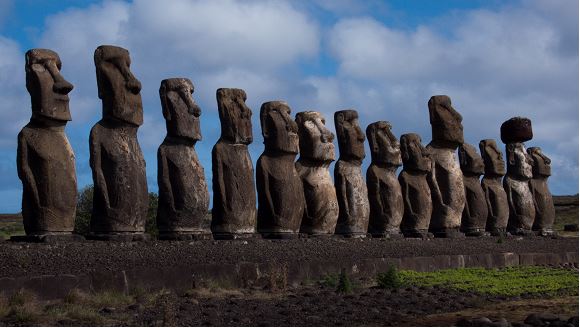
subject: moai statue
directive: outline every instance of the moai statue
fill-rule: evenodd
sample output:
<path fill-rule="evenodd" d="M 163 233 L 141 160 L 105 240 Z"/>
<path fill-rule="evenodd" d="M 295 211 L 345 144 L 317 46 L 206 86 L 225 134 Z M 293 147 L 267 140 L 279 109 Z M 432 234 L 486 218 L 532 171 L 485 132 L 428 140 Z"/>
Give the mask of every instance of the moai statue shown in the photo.
<path fill-rule="evenodd" d="M 506 191 L 509 207 L 509 217 L 507 231 L 514 235 L 532 235 L 532 227 L 536 214 L 534 200 L 529 183 L 533 176 L 532 171 L 532 158 L 526 153 L 524 142 L 533 139 L 531 120 L 521 117 L 514 117 L 504 122 L 501 127 L 501 140 L 506 144 L 507 166 L 507 173 L 503 181 L 504 190 Z"/>
<path fill-rule="evenodd" d="M 148 193 L 145 163 L 137 138 L 138 127 L 143 124 L 143 112 L 140 92 L 141 84 L 130 71 L 130 56 L 126 49 L 114 46 L 102 45 L 95 50 L 94 56 L 99 97 L 102 101 L 102 119 L 93 126 L 90 133 L 90 162 L 94 184 L 93 210 L 90 224 L 91 238 L 111 240 L 140 240 L 146 238 L 144 234 L 148 207 Z"/>
<path fill-rule="evenodd" d="M 485 232 L 487 217 L 488 219 L 488 209 L 485 194 L 480 182 L 480 176 L 484 174 L 485 169 L 482 157 L 478 154 L 476 148 L 469 144 L 465 143 L 459 147 L 459 160 L 461 169 L 463 173 L 463 179 L 466 201 L 462 216 L 461 226 L 461 230 L 467 236 L 472 236 L 476 237 L 483 236 L 487 236 L 490 234 Z"/>
<path fill-rule="evenodd" d="M 531 147 L 526 150 L 533 160 L 533 165 L 532 169 L 533 173 L 533 177 L 530 181 L 530 188 L 535 202 L 536 216 L 532 228 L 532 230 L 537 232 L 539 235 L 546 236 L 554 235 L 553 225 L 555 218 L 555 210 L 552 195 L 549 189 L 547 181 L 549 176 L 551 175 L 551 161 L 547 156 L 543 154 L 541 148 L 537 147 Z"/>
<path fill-rule="evenodd" d="M 462 116 L 452 107 L 450 97 L 443 95 L 431 97 L 428 103 L 430 121 L 432 128 L 432 140 L 427 147 L 432 157 L 433 165 L 429 179 L 433 204 L 433 210 L 430 227 L 435 237 L 446 237 L 455 238 L 464 236 L 459 231 L 463 211 L 465 203 L 465 193 L 462 173 L 456 157 L 456 149 L 464 142 L 463 135 Z"/>
<path fill-rule="evenodd" d="M 338 202 L 334 185 L 329 170 L 329 166 L 335 159 L 335 150 L 333 142 L 334 134 L 325 127 L 325 120 L 322 113 L 311 111 L 297 113 L 296 122 L 298 127 L 300 156 L 295 165 L 297 171 L 302 181 L 305 199 L 305 208 L 300 231 L 311 236 L 329 236 L 334 233 L 339 213 Z"/>
<path fill-rule="evenodd" d="M 64 130 L 67 122 L 71 120 L 68 93 L 73 89 L 73 85 L 64 79 L 60 73 L 61 63 L 58 53 L 45 49 L 31 49 L 25 54 L 26 87 L 31 97 L 32 113 L 30 121 L 21 131 L 18 136 L 17 163 L 18 175 L 23 184 L 22 211 L 24 226 L 27 237 L 14 237 L 13 240 L 35 240 L 40 241 L 58 238 L 70 238 L 74 225 L 77 197 L 77 183 L 75 169 L 75 157 Z"/>
<path fill-rule="evenodd" d="M 509 208 L 506 194 L 502 184 L 502 179 L 506 172 L 502 153 L 498 148 L 495 140 L 491 139 L 480 140 L 479 147 L 484 163 L 485 169 L 485 173 L 481 183 L 482 188 L 484 192 L 488 210 L 488 216 L 486 224 L 486 231 L 493 236 L 498 236 L 505 235 L 509 216 Z"/>
<path fill-rule="evenodd" d="M 254 183 L 254 169 L 247 146 L 253 142 L 251 121 L 252 111 L 245 105 L 246 95 L 244 90 L 239 89 L 219 88 L 216 93 L 219 114 L 221 125 L 221 136 L 212 151 L 212 171 L 213 203 L 211 229 L 215 239 L 228 239 L 247 238 L 255 236 L 256 224 L 256 199 Z"/>
<path fill-rule="evenodd" d="M 400 185 L 396 173 L 397 170 L 402 164 L 401 154 L 399 142 L 392 132 L 390 123 L 385 121 L 380 121 L 371 124 L 367 127 L 366 132 L 371 152 L 372 162 L 367 171 L 367 175 L 368 197 L 370 205 L 369 233 L 374 237 L 383 237 L 392 238 L 401 237 L 400 226 L 403 217 L 404 207 L 403 199 Z"/>
<path fill-rule="evenodd" d="M 298 130 L 297 126 L 290 116 L 291 108 L 283 101 L 272 101 L 262 104 L 260 112 L 260 119 L 265 149 L 257 162 L 256 177 L 256 182 L 258 197 L 258 231 L 265 238 L 293 238 L 298 236 L 305 205 L 302 183 L 294 165 L 295 158 L 299 151 Z"/>
<path fill-rule="evenodd" d="M 167 134 L 157 153 L 158 168 L 159 201 L 157 213 L 157 223 L 160 239 L 191 239 L 208 238 L 212 235 L 203 225 L 208 212 L 209 202 L 209 194 L 203 169 L 194 148 L 197 141 L 202 140 L 199 117 L 202 111 L 192 98 L 194 87 L 191 81 L 185 78 L 173 78 L 162 81 L 159 91 L 163 113 L 166 122 Z"/>
<path fill-rule="evenodd" d="M 367 187 L 363 176 L 361 167 L 365 154 L 364 145 L 365 137 L 359 125 L 358 118 L 358 113 L 354 110 L 343 110 L 335 113 L 334 118 L 340 154 L 334 170 L 335 184 L 339 207 L 339 216 L 335 233 L 347 237 L 366 237 L 368 229 L 370 210 Z"/>
<path fill-rule="evenodd" d="M 400 228 L 405 237 L 418 238 L 428 238 L 433 236 L 428 231 L 432 213 L 432 203 L 430 187 L 427 180 L 427 176 L 431 170 L 432 162 L 428 151 L 422 146 L 419 134 L 409 133 L 401 136 L 400 141 L 401 154 L 403 165 L 403 169 L 398 178 L 401 188 L 404 206 L 404 213 Z"/>

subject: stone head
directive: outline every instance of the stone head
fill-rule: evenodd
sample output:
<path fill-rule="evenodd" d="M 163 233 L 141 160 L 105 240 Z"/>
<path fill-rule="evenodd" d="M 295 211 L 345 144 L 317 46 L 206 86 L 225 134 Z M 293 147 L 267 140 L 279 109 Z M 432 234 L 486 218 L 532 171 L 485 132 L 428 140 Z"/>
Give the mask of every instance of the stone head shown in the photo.
<path fill-rule="evenodd" d="M 523 143 L 510 143 L 506 145 L 507 164 L 507 173 L 514 178 L 524 180 L 533 178 L 532 169 L 533 159 L 526 153 L 525 147 Z"/>
<path fill-rule="evenodd" d="M 130 69 L 131 60 L 128 51 L 121 47 L 106 45 L 102 45 L 97 48 L 94 53 L 98 91 L 98 95 L 103 104 L 103 118 L 115 120 L 138 126 L 142 125 L 143 121 L 143 114 L 142 101 L 140 93 L 141 89 L 141 83 L 133 74 Z"/>
<path fill-rule="evenodd" d="M 335 150 L 333 142 L 334 138 L 334 134 L 325 127 L 325 119 L 321 113 L 313 111 L 297 112 L 295 121 L 296 121 L 298 128 L 299 140 L 300 156 L 304 158 L 316 161 L 331 162 L 335 160 Z"/>
<path fill-rule="evenodd" d="M 476 148 L 470 144 L 464 143 L 458 148 L 459 160 L 461 169 L 464 175 L 469 176 L 479 176 L 485 173 L 485 169 L 484 162 L 481 156 L 477 152 Z"/>
<path fill-rule="evenodd" d="M 359 161 L 364 159 L 365 155 L 364 145 L 365 137 L 359 124 L 357 111 L 353 110 L 344 110 L 335 112 L 334 116 L 335 126 L 341 159 L 348 160 L 350 159 Z"/>
<path fill-rule="evenodd" d="M 236 144 L 251 144 L 253 140 L 251 119 L 252 113 L 251 109 L 244 103 L 247 98 L 245 91 L 241 89 L 227 88 L 219 88 L 216 93 L 219 114 L 221 126 L 221 140 Z"/>
<path fill-rule="evenodd" d="M 184 138 L 194 142 L 201 140 L 201 134 L 199 117 L 201 114 L 201 110 L 198 105 L 194 102 L 192 95 L 194 91 L 194 87 L 191 81 L 186 78 L 172 78 L 163 80 L 160 86 L 159 93 L 162 105 L 163 115 L 166 121 L 167 132 L 169 136 L 180 138 Z"/>
<path fill-rule="evenodd" d="M 64 79 L 60 72 L 61 66 L 61 61 L 57 53 L 51 50 L 45 49 L 32 49 L 27 51 L 25 55 L 26 87 L 31 97 L 32 116 L 38 119 L 48 119 L 67 122 L 71 120 L 71 115 L 69 109 L 69 100 L 68 93 L 73 89 L 73 85 Z"/>
<path fill-rule="evenodd" d="M 417 171 L 426 173 L 431 171 L 431 158 L 426 148 L 423 147 L 421 143 L 421 138 L 418 134 L 410 133 L 408 134 L 403 134 L 400 139 L 401 156 L 404 168 L 407 171 Z"/>
<path fill-rule="evenodd" d="M 402 165 L 401 153 L 400 148 L 400 144 L 398 140 L 391 131 L 392 125 L 386 121 L 379 121 L 367 126 L 366 133 L 369 143 L 371 154 L 372 162 L 375 163 L 385 164 L 389 166 L 397 167 Z"/>
<path fill-rule="evenodd" d="M 260 112 L 260 119 L 263 137 L 266 150 L 293 154 L 297 154 L 299 150 L 298 130 L 296 122 L 290 116 L 291 110 L 287 103 L 282 101 L 271 101 L 262 104 Z"/>
<path fill-rule="evenodd" d="M 462 120 L 462 116 L 452 107 L 450 98 L 444 94 L 431 97 L 428 103 L 430 121 L 432 128 L 432 139 L 435 144 L 448 148 L 456 148 L 464 142 Z"/>
<path fill-rule="evenodd" d="M 485 176 L 494 176 L 499 177 L 504 176 L 506 172 L 505 163 L 503 159 L 503 154 L 499 149 L 494 139 L 485 139 L 480 141 L 479 146 L 482 158 L 483 158 L 485 169 Z"/>
<path fill-rule="evenodd" d="M 532 169 L 534 178 L 547 177 L 551 176 L 551 159 L 544 155 L 540 147 L 530 147 L 526 150 L 531 157 L 533 161 L 533 167 Z"/>

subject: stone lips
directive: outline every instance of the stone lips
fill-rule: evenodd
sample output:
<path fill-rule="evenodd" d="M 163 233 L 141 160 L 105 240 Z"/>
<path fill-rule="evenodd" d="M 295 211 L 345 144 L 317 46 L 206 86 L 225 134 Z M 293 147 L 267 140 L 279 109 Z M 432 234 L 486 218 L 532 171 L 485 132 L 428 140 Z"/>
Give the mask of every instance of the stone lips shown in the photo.
<path fill-rule="evenodd" d="M 533 137 L 532 124 L 530 119 L 523 117 L 514 117 L 502 123 L 500 130 L 501 134 L 501 139 L 504 144 L 512 143 L 525 142 L 531 140 Z"/>

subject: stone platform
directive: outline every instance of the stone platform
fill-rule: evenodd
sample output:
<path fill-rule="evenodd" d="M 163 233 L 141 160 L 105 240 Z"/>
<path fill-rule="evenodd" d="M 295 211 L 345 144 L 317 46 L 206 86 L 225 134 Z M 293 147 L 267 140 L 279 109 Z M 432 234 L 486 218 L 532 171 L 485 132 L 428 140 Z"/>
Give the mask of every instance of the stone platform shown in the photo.
<path fill-rule="evenodd" d="M 266 286 L 273 277 L 284 277 L 289 284 L 300 284 L 345 270 L 355 279 L 374 278 L 377 273 L 386 271 L 392 264 L 403 269 L 426 271 L 451 268 L 474 267 L 500 267 L 524 265 L 545 265 L 578 264 L 578 238 L 514 237 L 500 240 L 496 237 L 448 239 L 372 239 L 318 238 L 283 240 L 265 240 L 257 239 L 217 241 L 212 240 L 178 241 L 111 242 L 93 241 L 45 244 L 0 242 L 0 291 L 7 293 L 23 288 L 33 290 L 40 298 L 49 299 L 63 297 L 73 288 L 89 291 L 111 289 L 128 291 L 133 288 L 185 290 L 210 283 L 230 286 L 249 287 Z"/>

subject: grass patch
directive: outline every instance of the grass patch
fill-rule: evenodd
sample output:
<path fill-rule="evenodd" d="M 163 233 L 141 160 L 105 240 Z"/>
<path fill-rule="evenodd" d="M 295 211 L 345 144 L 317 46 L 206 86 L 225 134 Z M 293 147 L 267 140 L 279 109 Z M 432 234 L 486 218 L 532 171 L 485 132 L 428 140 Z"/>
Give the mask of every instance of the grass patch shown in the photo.
<path fill-rule="evenodd" d="M 126 306 L 130 304 L 134 301 L 134 297 L 117 291 L 104 291 L 97 293 L 93 294 L 88 297 L 87 302 L 91 305 L 98 308 L 107 307 L 115 307 Z"/>
<path fill-rule="evenodd" d="M 451 269 L 432 272 L 398 271 L 403 285 L 410 286 L 440 286 L 461 291 L 469 291 L 491 295 L 517 296 L 524 294 L 553 294 L 564 291 L 578 296 L 578 286 L 579 280 L 577 271 L 540 267 L 512 267 L 511 268 L 493 269 L 473 268 Z"/>
<path fill-rule="evenodd" d="M 353 285 L 345 271 L 342 271 L 340 274 L 337 287 L 336 288 L 336 292 L 342 294 L 348 294 L 352 293 L 353 289 Z"/>

